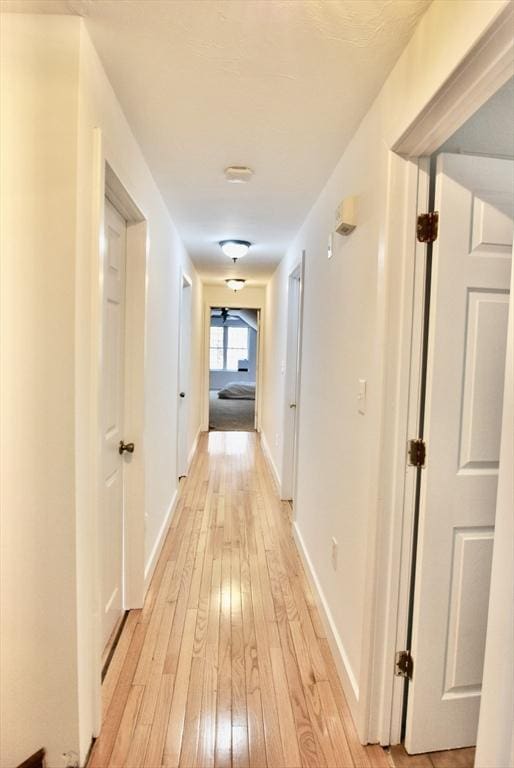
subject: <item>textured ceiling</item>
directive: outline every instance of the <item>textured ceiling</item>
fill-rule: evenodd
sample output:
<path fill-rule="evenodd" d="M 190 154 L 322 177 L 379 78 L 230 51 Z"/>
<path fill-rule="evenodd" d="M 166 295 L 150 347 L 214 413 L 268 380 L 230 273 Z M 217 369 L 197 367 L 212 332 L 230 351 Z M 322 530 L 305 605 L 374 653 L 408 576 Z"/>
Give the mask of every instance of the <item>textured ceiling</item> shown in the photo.
<path fill-rule="evenodd" d="M 235 272 L 255 283 L 265 281 L 280 260 L 341 154 L 429 4 L 429 0 L 171 0 L 23 0 L 23 11 L 57 11 L 84 14 L 88 29 L 120 101 L 188 249 L 205 281 L 219 280 Z M 255 245 L 234 271 L 216 242 L 232 237 L 251 240 Z M 227 165 L 248 165 L 256 171 L 249 185 L 228 184 L 222 174 Z"/>

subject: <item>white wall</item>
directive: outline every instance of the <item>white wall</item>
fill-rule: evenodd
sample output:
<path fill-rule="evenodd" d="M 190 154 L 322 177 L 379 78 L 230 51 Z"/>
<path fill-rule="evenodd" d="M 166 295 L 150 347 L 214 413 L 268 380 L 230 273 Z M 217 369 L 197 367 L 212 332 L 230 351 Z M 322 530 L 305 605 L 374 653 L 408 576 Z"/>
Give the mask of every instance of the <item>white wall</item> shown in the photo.
<path fill-rule="evenodd" d="M 243 289 L 237 292 L 231 291 L 224 285 L 205 284 L 204 287 L 204 301 L 205 307 L 251 308 L 263 309 L 265 302 L 265 288 L 261 286 L 247 286 Z"/>
<path fill-rule="evenodd" d="M 288 276 L 305 250 L 303 341 L 299 411 L 298 482 L 295 515 L 296 532 L 330 625 L 345 691 L 362 739 L 368 736 L 370 666 L 376 582 L 381 578 L 376 572 L 378 545 L 387 548 L 387 541 L 377 542 L 377 527 L 391 515 L 391 460 L 395 414 L 392 405 L 398 390 L 399 331 L 401 294 L 401 245 L 407 235 L 395 228 L 395 212 L 404 210 L 408 164 L 389 151 L 439 89 L 498 13 L 507 6 L 507 2 L 446 2 L 435 0 L 421 21 L 413 37 L 348 146 L 268 286 L 265 331 L 269 340 L 264 365 L 262 432 L 280 480 L 282 469 L 285 376 L 281 364 L 286 358 L 287 296 Z M 327 260 L 327 241 L 333 227 L 335 206 L 347 195 L 358 195 L 358 228 L 347 238 L 336 237 L 333 259 Z M 358 414 L 357 389 L 360 378 L 367 380 L 367 414 Z M 331 537 L 339 541 L 338 571 L 331 568 Z"/>
<path fill-rule="evenodd" d="M 358 700 L 367 554 L 370 474 L 369 443 L 375 438 L 378 413 L 375 336 L 377 308 L 377 251 L 379 220 L 377 215 L 383 204 L 383 183 L 384 150 L 380 143 L 379 122 L 370 114 L 364 121 L 322 194 L 314 206 L 268 288 L 267 338 L 274 336 L 274 344 L 266 350 L 263 432 L 279 477 L 282 473 L 284 388 L 285 380 L 282 365 L 286 358 L 287 303 L 288 276 L 305 252 L 301 386 L 298 411 L 299 423 L 296 523 L 330 607 L 334 623 L 338 628 L 348 674 L 354 685 L 354 697 Z M 336 238 L 333 259 L 327 259 L 327 244 L 333 214 L 340 199 L 349 194 L 359 194 L 359 225 L 350 238 Z M 357 386 L 359 377 L 368 381 L 368 410 L 364 417 L 357 412 Z M 339 571 L 333 571 L 330 558 L 332 536 L 339 542 Z"/>
<path fill-rule="evenodd" d="M 73 749 L 83 760 L 98 724 L 98 681 L 93 616 L 95 611 L 94 532 L 95 380 L 96 327 L 99 229 L 95 217 L 96 177 L 100 164 L 94 137 L 101 133 L 104 156 L 148 221 L 147 240 L 144 435 L 146 474 L 144 494 L 144 557 L 147 562 L 169 513 L 177 485 L 176 461 L 178 302 L 181 267 L 193 278 L 193 309 L 192 356 L 197 360 L 202 342 L 203 306 L 200 283 L 101 66 L 82 21 L 77 17 L 2 15 L 2 192 L 2 246 L 2 663 L 1 762 L 10 768 L 41 746 L 47 747 L 49 768 L 62 764 L 61 753 Z M 190 402 L 190 441 L 199 428 L 199 386 Z"/>
<path fill-rule="evenodd" d="M 488 621 L 481 704 L 475 764 L 476 768 L 489 768 L 493 766 L 514 767 L 514 531 L 514 306 L 511 300 L 509 315 L 500 461 Z M 514 296 L 514 268 L 511 274 L 511 296 Z"/>
<path fill-rule="evenodd" d="M 3 766 L 11 768 L 43 745 L 49 749 L 54 765 L 61 763 L 58 753 L 78 746 L 75 565 L 74 372 L 75 193 L 76 176 L 79 27 L 74 18 L 16 17 L 1 18 L 1 228 L 1 479 L 1 602 L 2 606 L 0 758 Z"/>

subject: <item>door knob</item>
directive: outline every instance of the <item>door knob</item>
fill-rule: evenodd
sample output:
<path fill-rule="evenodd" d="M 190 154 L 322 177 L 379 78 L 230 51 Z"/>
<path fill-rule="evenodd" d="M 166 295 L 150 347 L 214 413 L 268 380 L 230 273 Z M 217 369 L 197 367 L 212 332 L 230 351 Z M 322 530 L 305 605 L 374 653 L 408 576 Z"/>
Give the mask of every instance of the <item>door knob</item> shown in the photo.
<path fill-rule="evenodd" d="M 297 407 L 296 404 L 297 403 L 290 403 L 290 406 L 289 404 L 290 409 L 295 409 Z"/>
<path fill-rule="evenodd" d="M 122 439 L 119 444 L 119 454 L 121 455 L 125 452 L 131 453 L 131 455 L 134 451 L 135 446 L 133 442 L 129 443 L 125 443 Z"/>
<path fill-rule="evenodd" d="M 187 393 L 184 392 L 180 392 L 179 396 L 182 398 L 185 398 L 185 394 Z"/>

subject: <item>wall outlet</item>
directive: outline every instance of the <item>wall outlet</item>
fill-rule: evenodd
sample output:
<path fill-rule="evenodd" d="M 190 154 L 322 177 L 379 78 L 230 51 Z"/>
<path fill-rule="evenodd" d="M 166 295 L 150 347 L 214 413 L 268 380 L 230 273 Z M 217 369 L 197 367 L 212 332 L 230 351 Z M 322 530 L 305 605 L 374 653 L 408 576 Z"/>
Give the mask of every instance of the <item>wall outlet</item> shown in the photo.
<path fill-rule="evenodd" d="M 337 571 L 338 561 L 338 543 L 334 536 L 331 540 L 331 558 L 333 569 Z"/>
<path fill-rule="evenodd" d="M 67 751 L 69 752 L 62 753 L 62 757 L 63 763 L 64 768 L 79 768 L 79 761 L 78 754 L 73 751 Z"/>

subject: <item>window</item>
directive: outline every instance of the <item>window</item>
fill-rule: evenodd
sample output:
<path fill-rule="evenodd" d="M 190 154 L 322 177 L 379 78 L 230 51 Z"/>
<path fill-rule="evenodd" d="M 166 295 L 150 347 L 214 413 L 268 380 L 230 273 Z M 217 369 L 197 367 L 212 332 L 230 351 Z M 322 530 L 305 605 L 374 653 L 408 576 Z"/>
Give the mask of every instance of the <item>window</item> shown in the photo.
<path fill-rule="evenodd" d="M 210 331 L 210 370 L 218 370 L 237 371 L 239 360 L 248 360 L 248 346 L 249 339 L 248 334 L 248 328 L 244 327 L 211 326 Z"/>
<path fill-rule="evenodd" d="M 224 370 L 224 327 L 210 327 L 210 370 Z"/>
<path fill-rule="evenodd" d="M 248 360 L 248 328 L 229 327 L 226 334 L 228 338 L 226 346 L 226 370 L 233 371 L 238 371 L 238 360 Z"/>

